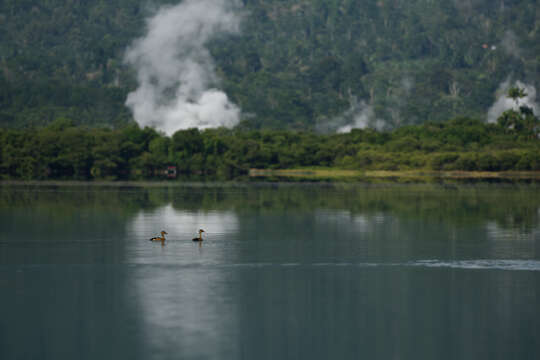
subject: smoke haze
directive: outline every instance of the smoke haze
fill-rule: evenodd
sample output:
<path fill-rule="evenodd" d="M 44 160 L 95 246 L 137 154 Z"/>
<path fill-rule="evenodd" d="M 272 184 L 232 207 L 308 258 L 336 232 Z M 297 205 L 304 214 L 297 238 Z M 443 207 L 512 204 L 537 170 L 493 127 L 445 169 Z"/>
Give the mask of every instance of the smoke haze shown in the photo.
<path fill-rule="evenodd" d="M 138 88 L 127 96 L 126 105 L 132 110 L 135 120 L 142 126 L 151 126 L 170 135 L 178 130 L 196 127 L 200 129 L 224 126 L 233 128 L 240 120 L 240 109 L 230 101 L 225 93 L 214 87 L 218 82 L 212 57 L 206 46 L 207 42 L 218 34 L 239 32 L 240 16 L 235 12 L 236 0 L 185 0 L 176 6 L 167 6 L 160 8 L 154 16 L 147 20 L 147 32 L 145 36 L 133 42 L 126 52 L 125 62 L 135 68 L 137 72 Z"/>
<path fill-rule="evenodd" d="M 352 96 L 350 100 L 350 108 L 342 114 L 331 119 L 323 118 L 316 126 L 316 131 L 323 133 L 347 133 L 354 129 L 374 128 L 378 130 L 381 130 L 386 127 L 386 123 L 382 120 L 376 118 L 375 113 L 372 106 L 365 102 L 364 100 L 358 101 L 356 97 Z"/>
<path fill-rule="evenodd" d="M 345 133 L 349 132 L 353 129 L 364 129 L 369 127 L 373 127 L 379 130 L 385 125 L 381 120 L 375 120 L 375 114 L 371 105 L 367 104 L 364 100 L 359 102 L 355 101 L 350 105 L 352 106 L 342 115 L 342 121 L 346 121 L 346 125 L 340 126 L 337 130 L 338 133 Z"/>
<path fill-rule="evenodd" d="M 518 44 L 519 40 L 515 33 L 511 30 L 507 30 L 504 35 L 501 41 L 501 46 L 504 51 L 508 54 L 514 57 L 518 58 L 520 57 L 522 52 Z"/>
<path fill-rule="evenodd" d="M 510 109 L 519 110 L 519 107 L 524 105 L 530 107 L 536 115 L 538 113 L 539 107 L 536 101 L 536 90 L 534 86 L 523 83 L 521 81 L 517 81 L 512 85 L 510 80 L 505 80 L 499 87 L 497 91 L 497 100 L 488 111 L 487 121 L 490 123 L 495 123 L 500 115 L 505 111 Z M 527 96 L 518 100 L 518 104 L 512 99 L 507 97 L 507 93 L 511 86 L 518 87 L 524 89 Z"/>

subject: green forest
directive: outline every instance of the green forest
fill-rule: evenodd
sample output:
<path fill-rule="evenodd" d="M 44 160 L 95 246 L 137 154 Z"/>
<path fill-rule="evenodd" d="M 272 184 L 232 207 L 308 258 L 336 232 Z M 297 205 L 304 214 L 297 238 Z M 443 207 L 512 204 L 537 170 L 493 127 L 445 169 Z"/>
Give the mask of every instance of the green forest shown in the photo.
<path fill-rule="evenodd" d="M 285 129 L 303 131 L 316 130 L 349 109 L 353 98 L 370 104 L 376 117 L 382 119 L 391 127 L 443 121 L 460 116 L 484 119 L 501 83 L 507 79 L 523 81 L 539 88 L 540 68 L 540 7 L 536 0 L 243 0 L 234 2 L 243 14 L 240 33 L 215 38 L 208 44 L 220 81 L 220 86 L 245 114 L 241 127 L 247 129 Z M 180 1 L 154 0 L 152 4 L 139 0 L 3 0 L 0 4 L 0 127 L 21 128 L 44 126 L 62 118 L 72 119 L 76 125 L 117 129 L 134 121 L 124 104 L 128 93 L 137 87 L 134 71 L 123 62 L 127 46 L 145 33 L 145 21 L 160 4 L 176 4 Z"/>
<path fill-rule="evenodd" d="M 540 7 L 537 0 L 395 0 L 391 1 L 325 0 L 231 0 L 227 2 L 242 16 L 239 32 L 215 37 L 206 45 L 214 63 L 218 86 L 242 109 L 242 121 L 233 129 L 180 130 L 169 136 L 157 129 L 138 126 L 125 105 L 127 94 L 137 88 L 136 71 L 125 64 L 126 49 L 146 32 L 146 21 L 162 5 L 180 2 L 155 0 L 152 6 L 139 0 L 46 0 L 5 0 L 0 3 L 0 26 L 5 36 L 0 37 L 0 179 L 20 179 L 133 180 L 166 177 L 168 167 L 174 167 L 179 175 L 221 180 L 247 176 L 251 169 L 302 169 L 318 167 L 355 170 L 504 171 L 540 171 L 539 119 L 534 105 L 505 110 L 495 123 L 486 121 L 486 114 L 497 98 L 505 95 L 515 101 L 528 95 L 517 86 L 503 91 L 500 84 L 519 80 L 532 88 L 540 86 Z M 336 133 L 336 120 L 350 114 L 355 105 L 369 106 L 372 116 L 385 124 L 380 129 L 354 129 L 349 133 Z"/>
<path fill-rule="evenodd" d="M 249 174 L 250 169 L 284 169 L 320 166 L 341 169 L 378 170 L 407 170 L 412 169 L 482 171 L 540 171 L 540 121 L 528 107 L 522 107 L 520 111 L 508 110 L 501 115 L 496 125 L 465 117 L 461 117 L 445 122 L 428 122 L 421 125 L 411 125 L 385 132 L 368 129 L 353 129 L 350 133 L 326 135 L 307 132 L 276 130 L 210 129 L 202 131 L 195 129 L 181 130 L 168 137 L 151 128 L 132 125 L 117 129 L 78 127 L 70 119 L 59 119 L 42 129 L 0 129 L 0 179 L 73 179 L 82 180 L 103 179 L 110 180 L 147 179 L 166 176 L 167 166 L 175 166 L 180 175 L 200 175 L 208 178 L 228 180 Z"/>

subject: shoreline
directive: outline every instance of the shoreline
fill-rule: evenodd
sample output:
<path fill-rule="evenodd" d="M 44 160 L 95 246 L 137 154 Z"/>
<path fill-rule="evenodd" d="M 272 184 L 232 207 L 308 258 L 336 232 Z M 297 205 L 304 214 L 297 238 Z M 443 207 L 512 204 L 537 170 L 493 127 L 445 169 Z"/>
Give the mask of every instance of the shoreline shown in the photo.
<path fill-rule="evenodd" d="M 421 180 L 434 179 L 475 179 L 480 180 L 484 179 L 489 180 L 493 179 L 516 180 L 540 180 L 540 171 L 500 171 L 496 172 L 484 171 L 446 171 L 424 170 L 350 170 L 331 168 L 302 168 L 298 169 L 250 169 L 249 176 L 254 178 L 259 177 L 281 177 L 305 179 L 376 179 L 417 179 Z"/>
<path fill-rule="evenodd" d="M 445 171 L 423 170 L 350 170 L 334 168 L 298 168 L 296 169 L 250 169 L 249 174 L 244 177 L 227 180 L 184 179 L 158 180 L 30 180 L 11 179 L 7 180 L 0 180 L 0 186 L 82 186 L 137 187 L 188 186 L 244 186 L 256 183 L 267 183 L 282 182 L 286 183 L 327 182 L 357 182 L 361 183 L 380 182 L 396 183 L 417 182 L 422 183 L 440 180 L 464 180 L 487 181 L 499 180 L 506 181 L 516 181 L 525 180 L 540 181 L 540 171 L 506 171 L 500 172 L 478 171 Z"/>

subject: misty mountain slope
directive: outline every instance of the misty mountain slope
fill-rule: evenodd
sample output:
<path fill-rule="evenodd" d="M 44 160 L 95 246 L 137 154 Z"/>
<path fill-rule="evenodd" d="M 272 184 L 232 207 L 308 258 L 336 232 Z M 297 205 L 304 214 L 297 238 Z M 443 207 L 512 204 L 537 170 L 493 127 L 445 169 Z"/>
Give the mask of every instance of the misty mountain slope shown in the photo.
<path fill-rule="evenodd" d="M 427 120 L 442 121 L 458 115 L 470 115 L 484 119 L 501 83 L 510 78 L 538 87 L 540 78 L 540 3 L 535 0 L 395 0 L 391 1 L 327 0 L 247 0 L 231 1 L 241 20 L 239 33 L 217 34 L 206 44 L 213 58 L 218 81 L 213 85 L 223 90 L 243 113 L 243 126 L 334 130 L 356 119 L 363 119 L 362 125 L 391 126 L 423 122 Z M 154 8 L 139 0 L 40 1 L 32 0 L 5 0 L 0 3 L 0 28 L 5 36 L 0 37 L 0 126 L 40 125 L 61 117 L 69 117 L 80 123 L 118 125 L 131 120 L 131 113 L 124 104 L 128 94 L 138 88 L 135 69 L 123 63 L 126 49 L 145 33 L 145 21 L 162 4 L 177 4 L 179 1 L 154 1 Z"/>

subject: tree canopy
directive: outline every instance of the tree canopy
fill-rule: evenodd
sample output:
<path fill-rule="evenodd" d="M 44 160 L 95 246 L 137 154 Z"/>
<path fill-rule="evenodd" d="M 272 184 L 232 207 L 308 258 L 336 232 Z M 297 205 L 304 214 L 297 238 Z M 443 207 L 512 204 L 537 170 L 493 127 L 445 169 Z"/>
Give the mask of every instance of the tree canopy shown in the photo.
<path fill-rule="evenodd" d="M 355 97 L 371 105 L 376 119 L 383 119 L 392 127 L 466 116 L 482 118 L 493 101 L 498 85 L 510 76 L 537 86 L 540 72 L 540 24 L 537 0 L 492 1 L 398 0 L 393 1 L 321 0 L 241 0 L 245 10 L 239 35 L 221 36 L 207 44 L 213 57 L 222 88 L 247 116 L 242 126 L 246 128 L 285 128 L 295 130 L 312 130 L 319 124 L 328 122 L 348 110 Z M 145 20 L 153 12 L 139 0 L 38 1 L 34 0 L 5 0 L 0 3 L 0 26 L 4 35 L 0 39 L 0 126 L 18 127 L 46 125 L 58 118 L 71 118 L 77 124 L 118 127 L 133 120 L 124 104 L 127 93 L 137 86 L 133 71 L 122 63 L 125 51 L 131 42 L 145 32 Z M 177 1 L 155 0 L 156 6 Z"/>
<path fill-rule="evenodd" d="M 77 127 L 68 119 L 60 119 L 42 129 L 0 129 L 0 179 L 147 179 L 165 176 L 166 167 L 174 166 L 181 175 L 220 179 L 230 179 L 248 174 L 250 169 L 284 169 L 319 166 L 363 170 L 407 170 L 411 169 L 485 171 L 540 170 L 540 142 L 539 137 L 540 121 L 533 113 L 508 110 L 499 119 L 498 124 L 490 124 L 467 117 L 460 117 L 443 123 L 431 122 L 420 125 L 403 126 L 391 132 L 381 132 L 369 129 L 355 129 L 346 134 L 321 135 L 310 132 L 275 130 L 210 129 L 203 131 L 192 129 L 178 131 L 170 138 L 150 128 L 142 129 L 133 124 L 118 130 Z"/>

